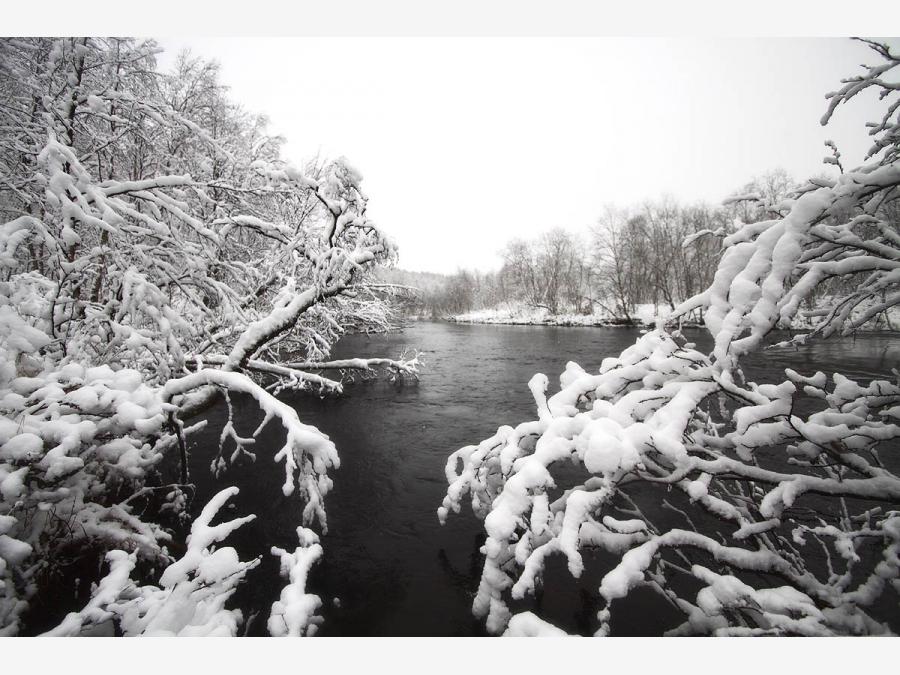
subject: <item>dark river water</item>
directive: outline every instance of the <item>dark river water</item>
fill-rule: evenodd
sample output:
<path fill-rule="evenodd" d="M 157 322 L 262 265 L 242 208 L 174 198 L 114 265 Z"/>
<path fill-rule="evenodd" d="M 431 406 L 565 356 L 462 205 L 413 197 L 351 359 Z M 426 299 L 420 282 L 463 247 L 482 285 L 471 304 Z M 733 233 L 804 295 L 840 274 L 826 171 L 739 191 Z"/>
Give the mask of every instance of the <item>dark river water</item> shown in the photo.
<path fill-rule="evenodd" d="M 435 513 L 446 491 L 444 468 L 449 453 L 490 436 L 500 424 L 515 424 L 537 417 L 527 382 L 536 371 L 549 375 L 553 392 L 566 362 L 573 359 L 588 371 L 597 369 L 604 357 L 616 355 L 640 335 L 637 329 L 465 325 L 421 322 L 395 334 L 345 337 L 336 347 L 333 357 L 366 356 L 397 357 L 406 347 L 423 350 L 425 363 L 419 381 L 374 379 L 348 385 L 344 396 L 321 399 L 307 395 L 290 395 L 284 399 L 297 409 L 301 419 L 328 434 L 337 445 L 342 467 L 331 473 L 335 486 L 326 499 L 329 531 L 322 539 L 325 555 L 312 573 L 307 589 L 323 598 L 325 622 L 318 634 L 332 636 L 456 636 L 485 634 L 470 612 L 480 573 L 482 528 L 467 506 L 441 527 Z M 273 544 L 293 551 L 302 506 L 297 499 L 282 496 L 283 468 L 271 459 L 284 442 L 277 422 L 272 422 L 257 441 L 255 464 L 241 464 L 214 480 L 208 469 L 225 416 L 224 403 L 208 413 L 209 429 L 192 440 L 191 477 L 199 486 L 195 506 L 201 506 L 212 493 L 230 484 L 241 488 L 232 514 L 256 513 L 257 519 L 228 538 L 244 557 L 263 556 L 263 563 L 251 572 L 233 600 L 249 620 L 248 634 L 262 636 L 272 602 L 277 599 L 284 582 L 278 576 L 278 560 L 268 552 Z M 826 341 L 807 348 L 771 350 L 748 365 L 754 380 L 782 380 L 785 366 L 807 373 L 820 369 L 866 380 L 885 375 L 900 364 L 900 343 L 895 334 L 871 334 L 860 337 Z M 560 559 L 550 559 L 543 590 L 526 605 L 570 632 L 591 632 L 595 627 L 597 584 L 612 560 L 596 557 L 596 569 L 573 581 Z M 684 620 L 652 591 L 639 589 L 614 609 L 613 635 L 655 635 Z M 242 435 L 253 430 L 260 417 L 252 401 L 236 403 L 236 423 Z M 698 331 L 690 337 L 706 352 L 705 334 Z"/>

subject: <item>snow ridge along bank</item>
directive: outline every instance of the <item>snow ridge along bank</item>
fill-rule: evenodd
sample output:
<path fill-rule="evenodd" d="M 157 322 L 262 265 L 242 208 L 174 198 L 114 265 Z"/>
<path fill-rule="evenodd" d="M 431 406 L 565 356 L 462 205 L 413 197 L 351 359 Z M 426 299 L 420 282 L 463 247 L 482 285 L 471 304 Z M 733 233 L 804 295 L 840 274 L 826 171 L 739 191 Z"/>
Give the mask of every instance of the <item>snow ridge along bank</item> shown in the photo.
<path fill-rule="evenodd" d="M 631 320 L 615 316 L 605 311 L 597 311 L 591 314 L 570 313 L 552 314 L 544 308 L 536 308 L 519 305 L 507 305 L 494 308 L 477 310 L 445 318 L 449 321 L 459 323 L 519 325 L 572 326 L 597 327 L 651 327 L 661 320 L 665 320 L 669 313 L 668 308 L 647 303 L 636 306 L 631 316 Z M 892 307 L 870 326 L 869 330 L 885 330 L 900 331 L 900 308 Z M 798 315 L 791 320 L 790 330 L 812 330 L 817 324 L 820 318 Z M 700 327 L 696 321 L 685 321 L 681 324 L 686 327 Z"/>

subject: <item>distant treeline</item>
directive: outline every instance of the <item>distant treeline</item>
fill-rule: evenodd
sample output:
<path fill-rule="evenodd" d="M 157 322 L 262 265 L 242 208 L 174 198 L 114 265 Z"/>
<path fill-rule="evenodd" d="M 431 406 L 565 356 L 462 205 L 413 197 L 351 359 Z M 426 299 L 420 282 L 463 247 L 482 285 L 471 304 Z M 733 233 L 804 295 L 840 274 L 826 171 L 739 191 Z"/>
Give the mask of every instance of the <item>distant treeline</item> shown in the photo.
<path fill-rule="evenodd" d="M 751 181 L 720 207 L 703 204 L 686 205 L 668 198 L 627 209 L 608 207 L 595 224 L 582 233 L 557 227 L 532 240 L 514 239 L 502 250 L 503 265 L 498 272 L 484 273 L 462 269 L 451 275 L 411 272 L 399 269 L 382 270 L 382 280 L 419 289 L 402 295 L 401 305 L 404 313 L 429 317 L 443 317 L 510 304 L 546 309 L 550 313 L 594 314 L 599 312 L 630 321 L 636 305 L 648 303 L 671 307 L 710 285 L 721 250 L 721 237 L 733 231 L 736 219 L 749 224 L 775 215 L 779 203 L 793 191 L 795 184 L 783 170 L 775 170 Z"/>

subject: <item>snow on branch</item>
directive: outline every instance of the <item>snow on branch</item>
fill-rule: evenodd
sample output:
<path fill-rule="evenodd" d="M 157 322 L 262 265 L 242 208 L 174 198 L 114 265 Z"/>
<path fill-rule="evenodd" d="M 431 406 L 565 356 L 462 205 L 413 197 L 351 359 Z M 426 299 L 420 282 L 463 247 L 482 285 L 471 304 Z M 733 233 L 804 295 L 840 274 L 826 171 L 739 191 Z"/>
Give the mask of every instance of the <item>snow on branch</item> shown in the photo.
<path fill-rule="evenodd" d="M 300 422 L 295 410 L 270 394 L 243 374 L 213 369 L 204 369 L 177 379 L 169 380 L 163 389 L 162 399 L 167 404 L 177 397 L 208 385 L 216 385 L 232 391 L 248 394 L 255 398 L 265 415 L 254 436 L 273 418 L 278 418 L 287 433 L 286 443 L 273 459 L 285 462 L 285 480 L 282 490 L 287 497 L 299 487 L 306 501 L 303 513 L 304 524 L 310 524 L 315 517 L 321 523 L 323 530 L 327 529 L 323 500 L 333 484 L 327 475 L 328 469 L 338 467 L 340 463 L 335 446 L 331 440 L 316 428 Z"/>
<path fill-rule="evenodd" d="M 395 360 L 384 358 L 359 358 L 336 360 L 321 362 L 304 362 L 285 364 L 291 368 L 310 370 L 372 370 L 380 367 L 415 376 L 421 363 L 418 353 L 411 358 Z"/>
<path fill-rule="evenodd" d="M 329 379 L 313 373 L 304 372 L 308 369 L 317 369 L 304 364 L 274 364 L 252 358 L 245 363 L 244 368 L 256 372 L 277 377 L 281 383 L 281 388 L 298 388 L 306 384 L 318 386 L 324 391 L 340 393 L 344 390 L 341 382 Z M 201 357 L 197 356 L 193 360 L 201 364 L 224 365 L 228 359 L 223 355 L 205 355 Z"/>
<path fill-rule="evenodd" d="M 878 451 L 899 438 L 900 379 L 857 382 L 839 373 L 806 375 L 787 369 L 783 383 L 749 383 L 741 367 L 745 357 L 764 348 L 772 330 L 790 325 L 805 303 L 820 306 L 811 334 L 795 340 L 854 331 L 900 302 L 900 238 L 896 237 L 900 174 L 895 101 L 874 131 L 881 157 L 828 181 L 813 181 L 767 209 L 768 217 L 722 233 L 724 250 L 710 287 L 675 307 L 666 324 L 646 333 L 618 356 L 605 358 L 593 374 L 570 362 L 559 376 L 559 390 L 551 394 L 549 378 L 537 373 L 528 384 L 535 401 L 534 419 L 499 427 L 494 436 L 451 453 L 445 470 L 449 488 L 437 514 L 442 523 L 468 496 L 474 513 L 485 521 L 484 565 L 472 609 L 492 634 L 537 635 L 554 629 L 526 609 L 514 615 L 509 603 L 521 604 L 538 591 L 549 557 L 563 556 L 574 578 L 585 573 L 587 549 L 602 549 L 619 560 L 604 575 L 597 592 L 597 635 L 609 634 L 614 609 L 638 586 L 651 588 L 687 617 L 672 633 L 732 635 L 781 634 L 817 635 L 884 634 L 897 630 L 880 620 L 875 602 L 880 593 L 897 591 L 900 563 L 897 555 L 900 478 Z M 881 77 L 899 63 L 886 47 L 871 43 L 885 61 L 832 96 L 826 122 L 837 105 L 871 86 L 891 95 L 896 89 Z M 714 344 L 710 354 L 700 353 L 669 327 L 699 309 Z M 663 511 L 638 506 L 630 494 L 659 493 Z M 702 585 L 694 600 L 684 576 Z"/>
<path fill-rule="evenodd" d="M 130 578 L 135 566 L 135 555 L 119 550 L 110 551 L 106 557 L 111 569 L 94 589 L 90 601 L 81 611 L 71 613 L 56 627 L 43 636 L 73 636 L 104 629 L 111 635 L 113 628 L 123 636 L 235 636 L 242 620 L 241 611 L 225 608 L 226 603 L 248 572 L 259 564 L 259 558 L 246 562 L 240 560 L 234 547 L 214 547 L 235 530 L 254 519 L 252 515 L 238 518 L 215 525 L 210 523 L 229 499 L 238 493 L 238 488 L 232 487 L 221 491 L 210 500 L 193 524 L 184 555 L 166 568 L 159 580 L 159 586 L 143 585 Z"/>
<path fill-rule="evenodd" d="M 341 379 L 281 364 L 285 358 L 327 364 L 333 344 L 348 331 L 386 329 L 391 323 L 388 302 L 367 288 L 377 264 L 389 265 L 397 258 L 394 246 L 368 217 L 361 174 L 342 158 L 296 168 L 281 158 L 282 139 L 267 134 L 265 120 L 245 112 L 227 98 L 215 65 L 187 56 L 177 57 L 171 74 L 155 70 L 155 43 L 124 38 L 77 37 L 0 40 L 0 85 L 6 105 L 0 130 L 0 203 L 0 410 L 0 633 L 20 633 L 29 601 L 43 590 L 38 582 L 63 568 L 73 546 L 100 559 L 106 551 L 121 551 L 111 562 L 119 574 L 130 564 L 166 561 L 162 547 L 172 539 L 161 523 L 187 508 L 186 484 L 162 490 L 160 470 L 179 464 L 187 484 L 188 434 L 181 421 L 210 407 L 222 389 L 247 393 L 260 404 L 266 422 L 277 417 L 286 430 L 287 442 L 275 458 L 285 464 L 284 492 L 304 499 L 303 523 L 325 522 L 323 498 L 332 485 L 326 471 L 339 464 L 334 444 L 261 386 L 341 392 Z M 230 418 L 219 438 L 235 440 L 238 455 L 256 439 L 239 437 Z M 369 365 L 414 374 L 417 361 L 374 361 Z M 221 446 L 209 463 L 218 475 L 224 464 Z"/>
<path fill-rule="evenodd" d="M 273 603 L 267 626 L 270 634 L 277 637 L 286 636 L 298 637 L 303 636 L 314 636 L 323 618 L 315 614 L 322 605 L 319 596 L 305 592 L 309 572 L 312 566 L 321 558 L 323 551 L 317 535 L 309 529 L 298 527 L 296 532 L 301 543 L 292 554 L 278 547 L 272 547 L 271 552 L 280 558 L 281 575 L 289 579 L 289 584 L 282 590 L 279 600 Z"/>

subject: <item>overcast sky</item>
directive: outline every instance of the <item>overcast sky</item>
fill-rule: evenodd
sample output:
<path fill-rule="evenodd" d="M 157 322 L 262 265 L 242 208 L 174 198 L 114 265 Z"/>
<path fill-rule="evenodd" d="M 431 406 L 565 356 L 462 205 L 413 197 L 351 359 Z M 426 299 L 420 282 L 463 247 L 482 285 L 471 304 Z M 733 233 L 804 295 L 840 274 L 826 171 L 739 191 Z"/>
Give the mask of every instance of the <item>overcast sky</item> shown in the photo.
<path fill-rule="evenodd" d="M 846 165 L 858 165 L 869 145 L 864 126 L 879 109 L 874 97 L 861 97 L 823 129 L 818 122 L 825 109 L 824 94 L 839 87 L 840 78 L 857 73 L 857 64 L 878 59 L 866 46 L 845 39 L 465 38 L 161 38 L 163 68 L 181 47 L 221 62 L 224 83 L 247 109 L 269 115 L 272 131 L 287 136 L 286 157 L 297 163 L 319 152 L 328 157 L 344 156 L 363 173 L 370 214 L 399 245 L 402 268 L 450 273 L 461 267 L 486 271 L 499 267 L 498 253 L 512 236 L 533 237 L 557 225 L 579 231 L 595 221 L 606 203 L 627 206 L 668 194 L 684 201 L 718 202 L 756 175 L 780 166 L 797 178 L 823 172 L 824 139 L 836 140 Z"/>

